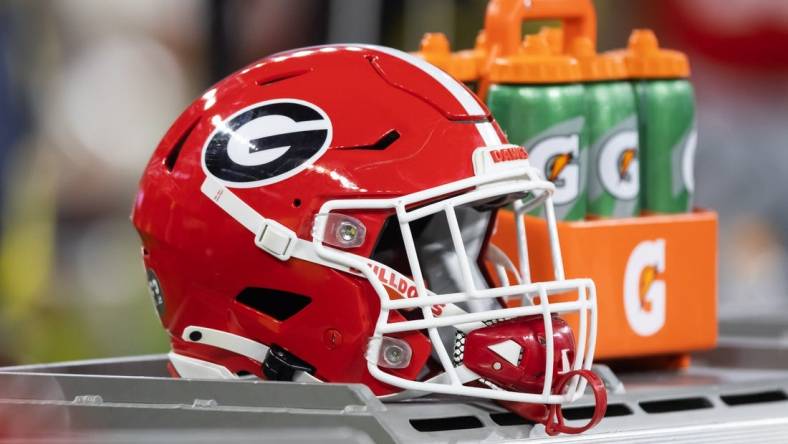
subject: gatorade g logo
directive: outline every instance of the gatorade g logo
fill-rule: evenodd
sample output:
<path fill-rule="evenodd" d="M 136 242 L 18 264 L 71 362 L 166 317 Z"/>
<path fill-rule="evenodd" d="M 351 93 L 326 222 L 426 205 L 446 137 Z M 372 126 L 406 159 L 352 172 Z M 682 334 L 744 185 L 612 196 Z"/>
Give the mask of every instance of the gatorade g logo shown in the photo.
<path fill-rule="evenodd" d="M 600 180 L 606 191 L 618 199 L 625 200 L 630 200 L 637 197 L 639 188 L 638 134 L 634 131 L 620 131 L 607 140 L 601 148 L 597 166 Z"/>
<path fill-rule="evenodd" d="M 651 241 L 643 241 L 634 248 L 627 262 L 624 278 L 624 305 L 626 317 L 630 327 L 637 334 L 641 336 L 649 336 L 658 332 L 664 326 L 666 314 L 666 284 L 659 276 L 665 272 L 665 239 L 659 239 Z"/>
<path fill-rule="evenodd" d="M 223 120 L 216 116 L 210 121 L 216 128 L 208 140 L 203 150 L 202 162 L 204 171 L 230 187 L 251 187 L 271 184 L 295 175 L 318 159 L 328 148 L 332 135 L 332 127 L 328 116 L 314 104 L 295 99 L 278 99 L 252 105 Z"/>
<path fill-rule="evenodd" d="M 693 130 L 689 135 L 686 140 L 682 154 L 681 167 L 682 179 L 687 190 L 691 193 L 694 191 L 694 162 L 697 145 L 697 131 Z"/>
<path fill-rule="evenodd" d="M 529 152 L 529 157 L 532 165 L 543 172 L 545 178 L 554 183 L 556 190 L 553 196 L 554 203 L 559 205 L 571 202 L 577 198 L 580 189 L 579 154 L 579 136 L 575 135 L 550 137 L 536 143 Z"/>

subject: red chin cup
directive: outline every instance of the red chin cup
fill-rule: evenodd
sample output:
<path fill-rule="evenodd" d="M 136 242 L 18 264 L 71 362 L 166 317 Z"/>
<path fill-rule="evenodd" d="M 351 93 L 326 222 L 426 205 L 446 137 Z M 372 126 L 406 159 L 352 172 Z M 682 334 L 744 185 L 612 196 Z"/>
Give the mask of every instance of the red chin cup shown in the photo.
<path fill-rule="evenodd" d="M 531 393 L 542 393 L 544 384 L 547 358 L 547 339 L 545 333 L 545 323 L 542 314 L 511 319 L 471 331 L 467 335 L 464 350 L 463 363 L 471 370 L 483 377 L 508 390 Z M 575 342 L 571 327 L 561 318 L 555 315 L 551 319 L 553 334 L 554 353 L 553 358 L 553 381 L 557 381 L 559 376 L 570 369 L 575 357 Z"/>
<path fill-rule="evenodd" d="M 535 315 L 507 320 L 469 332 L 466 337 L 463 362 L 469 369 L 499 386 L 509 390 L 530 393 L 542 393 L 544 387 L 547 358 L 547 340 L 543 315 Z M 595 407 L 592 419 L 583 427 L 566 426 L 560 404 L 537 404 L 499 401 L 503 406 L 522 417 L 545 425 L 547 434 L 552 436 L 561 433 L 573 434 L 580 433 L 596 425 L 604 416 L 607 406 L 607 394 L 602 380 L 590 370 L 569 370 L 575 358 L 575 342 L 571 327 L 560 317 L 554 314 L 551 318 L 554 348 L 553 363 L 553 383 L 551 389 L 552 394 L 560 394 L 575 375 L 587 380 L 594 393 Z"/>
<path fill-rule="evenodd" d="M 503 401 L 498 401 L 501 405 L 516 414 L 528 420 L 544 424 L 546 433 L 552 437 L 561 433 L 572 434 L 578 434 L 590 429 L 599 423 L 604 416 L 607 408 L 607 393 L 601 378 L 591 371 L 583 369 L 569 372 L 561 375 L 554 386 L 554 393 L 560 393 L 575 375 L 586 379 L 593 392 L 595 400 L 594 411 L 592 417 L 588 423 L 580 427 L 566 426 L 562 411 L 562 404 L 533 404 Z"/>

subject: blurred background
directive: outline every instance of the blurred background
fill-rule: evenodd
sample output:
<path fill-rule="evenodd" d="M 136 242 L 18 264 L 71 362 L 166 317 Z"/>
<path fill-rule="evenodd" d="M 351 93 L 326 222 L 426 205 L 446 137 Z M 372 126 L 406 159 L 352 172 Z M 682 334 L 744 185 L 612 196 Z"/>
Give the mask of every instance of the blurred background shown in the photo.
<path fill-rule="evenodd" d="M 161 136 L 185 106 L 217 80 L 256 59 L 284 49 L 330 42 L 373 42 L 414 51 L 424 31 L 446 32 L 455 49 L 471 47 L 483 20 L 486 0 L 113 0 L 1 0 L 0 5 L 0 305 L 0 365 L 166 351 L 168 345 L 149 298 L 136 235 L 128 218 L 141 171 Z M 654 28 L 663 46 L 684 50 L 690 57 L 698 101 L 699 141 L 696 164 L 696 203 L 720 213 L 720 317 L 779 315 L 788 311 L 786 244 L 788 240 L 788 22 L 788 3 L 780 0 L 647 0 L 597 0 L 600 50 L 624 47 L 632 27 Z"/>

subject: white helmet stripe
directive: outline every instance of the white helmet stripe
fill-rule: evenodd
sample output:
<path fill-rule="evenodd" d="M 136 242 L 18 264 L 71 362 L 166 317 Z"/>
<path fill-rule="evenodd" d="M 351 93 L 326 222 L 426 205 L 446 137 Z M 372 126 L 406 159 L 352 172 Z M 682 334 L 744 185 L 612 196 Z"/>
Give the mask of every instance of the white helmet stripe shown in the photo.
<path fill-rule="evenodd" d="M 483 123 L 477 123 L 476 127 L 485 143 L 486 146 L 495 146 L 502 145 L 503 143 L 491 122 L 485 122 Z"/>

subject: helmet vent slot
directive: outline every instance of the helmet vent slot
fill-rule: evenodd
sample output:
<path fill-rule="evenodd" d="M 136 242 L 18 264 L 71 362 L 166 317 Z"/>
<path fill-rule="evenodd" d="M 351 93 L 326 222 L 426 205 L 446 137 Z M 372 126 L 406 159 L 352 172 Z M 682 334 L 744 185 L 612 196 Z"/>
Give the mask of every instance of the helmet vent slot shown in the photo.
<path fill-rule="evenodd" d="M 391 129 L 381 136 L 377 141 L 372 144 L 364 145 L 345 146 L 334 148 L 338 150 L 367 150 L 380 151 L 384 150 L 400 138 L 400 133 L 395 129 Z"/>
<path fill-rule="evenodd" d="M 275 75 L 263 78 L 256 80 L 256 84 L 259 86 L 268 86 L 274 83 L 297 77 L 312 71 L 312 69 L 302 69 L 300 70 L 292 71 L 284 73 L 280 73 Z"/>
<path fill-rule="evenodd" d="M 378 150 L 382 150 L 390 146 L 394 142 L 400 138 L 400 135 L 398 131 L 394 129 L 392 129 L 385 134 L 373 145 L 368 149 Z"/>
<path fill-rule="evenodd" d="M 307 296 L 275 289 L 248 287 L 239 293 L 236 297 L 236 301 L 261 313 L 280 321 L 286 320 L 302 310 L 311 302 L 311 298 Z"/>
<path fill-rule="evenodd" d="M 200 119 L 196 118 L 188 127 L 173 146 L 167 155 L 164 162 L 165 167 L 168 172 L 172 172 L 185 142 L 193 131 Z"/>

